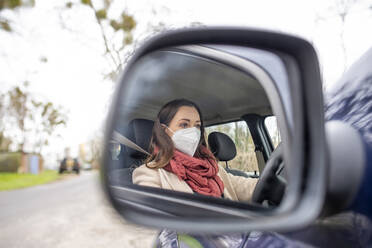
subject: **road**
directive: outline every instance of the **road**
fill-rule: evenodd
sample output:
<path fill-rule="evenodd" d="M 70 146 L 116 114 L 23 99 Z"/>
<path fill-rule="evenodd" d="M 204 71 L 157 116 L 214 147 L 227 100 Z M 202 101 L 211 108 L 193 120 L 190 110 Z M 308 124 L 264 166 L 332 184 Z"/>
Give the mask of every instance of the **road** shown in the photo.
<path fill-rule="evenodd" d="M 157 230 L 140 227 L 127 223 L 116 214 L 107 203 L 99 187 L 97 172 L 84 172 L 79 176 L 70 176 L 66 179 L 44 185 L 18 190 L 0 192 L 0 246 L 9 248 L 16 247 L 36 248 L 53 247 L 57 248 L 86 247 L 139 248 L 150 247 L 155 237 Z"/>

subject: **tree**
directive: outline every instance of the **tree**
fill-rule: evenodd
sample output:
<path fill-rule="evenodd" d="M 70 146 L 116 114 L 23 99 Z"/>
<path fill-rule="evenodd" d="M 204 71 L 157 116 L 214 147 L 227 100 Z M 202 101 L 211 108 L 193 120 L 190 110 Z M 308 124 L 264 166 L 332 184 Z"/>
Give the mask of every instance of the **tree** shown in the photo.
<path fill-rule="evenodd" d="M 0 0 L 0 29 L 1 29 L 7 32 L 12 32 L 13 30 L 11 22 L 8 18 L 3 16 L 4 9 L 5 10 L 12 10 L 14 11 L 22 7 L 33 7 L 35 4 L 35 0 Z"/>
<path fill-rule="evenodd" d="M 100 167 L 99 163 L 101 159 L 102 153 L 103 139 L 102 134 L 98 131 L 94 137 L 90 139 L 87 143 L 87 151 L 86 162 L 90 163 L 92 166 L 92 168 L 97 169 Z"/>
<path fill-rule="evenodd" d="M 234 122 L 210 127 L 207 128 L 206 137 L 211 133 L 215 131 L 223 133 L 229 136 L 233 140 L 236 147 L 237 153 L 236 157 L 228 163 L 230 168 L 246 171 L 257 171 L 258 167 L 257 160 L 255 154 L 255 148 L 253 140 L 248 127 L 244 121 L 238 121 Z M 224 165 L 224 163 L 221 164 Z"/>
<path fill-rule="evenodd" d="M 9 152 L 10 150 L 10 146 L 12 142 L 11 139 L 7 138 L 4 134 L 5 133 L 1 131 L 0 134 L 0 152 Z"/>
<path fill-rule="evenodd" d="M 98 1 L 86 0 L 80 0 L 80 2 L 67 1 L 64 7 L 68 10 L 83 6 L 89 9 L 92 15 L 92 21 L 99 27 L 101 38 L 103 43 L 105 56 L 111 69 L 104 77 L 114 80 L 118 74 L 123 68 L 131 54 L 131 49 L 126 49 L 134 43 L 133 32 L 136 27 L 137 23 L 133 15 L 129 14 L 127 10 L 123 10 L 120 15 L 121 16 L 115 18 L 109 15 L 114 1 L 110 0 L 102 0 Z M 64 24 L 62 25 L 66 26 L 68 25 Z"/>
<path fill-rule="evenodd" d="M 11 139 L 7 138 L 4 133 L 5 131 L 5 115 L 6 109 L 5 100 L 5 96 L 4 94 L 0 94 L 0 152 L 8 152 L 10 148 L 11 142 L 12 144 Z"/>
<path fill-rule="evenodd" d="M 47 103 L 39 102 L 35 102 L 34 100 L 33 105 L 38 114 L 38 119 L 34 118 L 35 125 L 34 130 L 37 138 L 35 143 L 34 148 L 36 152 L 41 153 L 43 147 L 49 144 L 49 139 L 55 131 L 57 127 L 66 125 L 67 118 L 63 111 L 60 107 L 56 107 L 52 102 L 45 102 Z"/>
<path fill-rule="evenodd" d="M 334 0 L 328 8 L 327 10 L 327 14 L 318 14 L 316 20 L 317 22 L 326 20 L 332 18 L 336 18 L 340 20 L 341 26 L 339 34 L 340 40 L 340 44 L 342 52 L 344 59 L 344 71 L 346 70 L 348 63 L 347 50 L 345 42 L 345 29 L 347 18 L 350 14 L 354 12 L 357 5 L 362 5 L 362 9 L 367 10 L 367 9 L 372 10 L 372 5 L 368 1 L 364 0 Z"/>
<path fill-rule="evenodd" d="M 83 6 L 87 8 L 91 11 L 92 21 L 99 27 L 100 33 L 100 39 L 102 40 L 105 56 L 110 66 L 110 71 L 106 72 L 104 77 L 112 81 L 116 80 L 117 76 L 122 70 L 137 48 L 150 37 L 156 34 L 172 29 L 172 25 L 167 24 L 160 20 L 154 20 L 157 18 L 152 18 L 145 28 L 142 27 L 141 31 L 137 30 L 138 22 L 134 15 L 126 8 L 122 8 L 124 9 L 119 16 L 114 16 L 111 11 L 116 8 L 116 4 L 122 1 L 108 0 L 81 0 L 78 2 L 67 1 L 65 5 L 65 9 L 69 10 Z M 150 15 L 155 17 L 158 11 L 155 7 L 152 7 Z M 202 24 L 198 22 L 192 22 L 187 26 L 201 26 Z M 63 12 L 62 13 L 62 25 L 68 29 L 73 30 L 64 23 Z"/>
<path fill-rule="evenodd" d="M 33 119 L 31 108 L 30 110 L 30 94 L 26 91 L 22 90 L 18 85 L 7 92 L 8 97 L 9 99 L 9 103 L 8 107 L 9 115 L 14 121 L 21 134 L 21 140 L 19 144 L 19 150 L 22 151 L 24 150 L 24 146 L 26 139 L 26 131 L 27 133 L 26 123 L 28 118 Z M 26 88 L 28 86 L 28 82 L 24 82 L 23 86 Z"/>
<path fill-rule="evenodd" d="M 51 102 L 40 101 L 35 99 L 35 98 L 28 89 L 28 81 L 19 86 L 15 86 L 2 95 L 1 101 L 2 111 L 2 119 L 11 124 L 11 130 L 7 132 L 12 134 L 12 137 L 7 137 L 7 139 L 11 139 L 12 143 L 18 145 L 18 150 L 24 152 L 26 142 L 33 146 L 32 152 L 40 153 L 44 145 L 48 145 L 48 140 L 52 137 L 55 132 L 57 127 L 66 125 L 67 118 L 62 108 L 54 106 Z M 2 134 L 5 137 L 7 130 L 3 130 Z"/>

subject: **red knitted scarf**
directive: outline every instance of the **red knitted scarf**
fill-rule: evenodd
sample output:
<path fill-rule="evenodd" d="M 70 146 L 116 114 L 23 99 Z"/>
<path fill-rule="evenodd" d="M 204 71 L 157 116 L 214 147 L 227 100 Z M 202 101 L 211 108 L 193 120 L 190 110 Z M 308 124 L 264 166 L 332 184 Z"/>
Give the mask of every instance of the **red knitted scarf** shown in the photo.
<path fill-rule="evenodd" d="M 224 189 L 224 184 L 218 175 L 219 168 L 217 162 L 212 158 L 213 156 L 209 150 L 205 146 L 201 146 L 202 153 L 209 155 L 210 159 L 192 157 L 175 149 L 174 154 L 168 165 L 165 166 L 164 169 L 177 175 L 179 179 L 185 181 L 190 187 L 193 191 L 205 195 L 217 197 L 221 197 L 223 193 Z"/>

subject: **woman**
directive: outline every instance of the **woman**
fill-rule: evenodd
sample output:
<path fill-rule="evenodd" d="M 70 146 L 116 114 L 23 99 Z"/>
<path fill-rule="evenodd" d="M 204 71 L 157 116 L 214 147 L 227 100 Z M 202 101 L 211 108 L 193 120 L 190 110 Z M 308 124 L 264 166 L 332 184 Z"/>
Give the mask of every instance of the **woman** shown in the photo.
<path fill-rule="evenodd" d="M 150 147 L 151 156 L 147 160 L 145 164 L 134 170 L 133 175 L 133 183 L 145 186 L 157 187 L 165 189 L 225 198 L 238 201 L 248 201 L 251 196 L 257 180 L 252 178 L 247 178 L 228 174 L 223 167 L 219 166 L 216 159 L 207 147 L 205 141 L 203 121 L 201 112 L 198 106 L 194 103 L 185 99 L 178 99 L 167 103 L 160 110 L 154 125 Z"/>

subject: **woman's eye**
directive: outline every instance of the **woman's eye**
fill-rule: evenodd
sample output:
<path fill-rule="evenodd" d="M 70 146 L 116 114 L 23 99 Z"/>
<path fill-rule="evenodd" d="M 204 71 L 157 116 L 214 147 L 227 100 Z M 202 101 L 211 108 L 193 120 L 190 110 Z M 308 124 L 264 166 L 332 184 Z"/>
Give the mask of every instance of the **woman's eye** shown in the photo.
<path fill-rule="evenodd" d="M 198 124 L 194 126 L 199 129 L 202 127 L 200 126 L 202 125 Z"/>
<path fill-rule="evenodd" d="M 180 127 L 185 128 L 189 127 L 188 126 L 188 124 L 186 123 L 182 123 L 181 122 Z"/>

